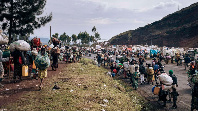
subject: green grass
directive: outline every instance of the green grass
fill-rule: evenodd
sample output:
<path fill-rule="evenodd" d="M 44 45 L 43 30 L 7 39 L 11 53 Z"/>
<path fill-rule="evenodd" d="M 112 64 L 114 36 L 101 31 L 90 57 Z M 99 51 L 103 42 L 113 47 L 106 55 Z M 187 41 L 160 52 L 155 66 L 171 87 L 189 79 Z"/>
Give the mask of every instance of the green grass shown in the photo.
<path fill-rule="evenodd" d="M 124 83 L 119 80 L 116 80 L 105 74 L 109 71 L 105 69 L 92 64 L 91 60 L 87 59 L 82 59 L 80 63 L 72 63 L 68 65 L 64 68 L 62 72 L 52 78 L 47 78 L 45 83 L 45 87 L 40 91 L 35 91 L 29 92 L 21 97 L 21 99 L 2 108 L 12 111 L 103 111 L 101 110 L 110 111 L 140 111 L 144 105 L 145 101 L 132 87 Z M 56 90 L 52 90 L 53 85 L 54 87 L 54 82 L 58 82 L 57 85 L 62 89 Z"/>

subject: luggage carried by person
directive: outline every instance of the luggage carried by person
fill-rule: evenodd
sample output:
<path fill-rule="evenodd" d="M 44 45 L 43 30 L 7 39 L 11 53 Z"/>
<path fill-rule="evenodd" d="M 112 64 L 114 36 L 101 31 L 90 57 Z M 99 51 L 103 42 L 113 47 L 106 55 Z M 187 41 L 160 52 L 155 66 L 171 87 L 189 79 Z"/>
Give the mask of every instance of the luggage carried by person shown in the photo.
<path fill-rule="evenodd" d="M 16 49 L 22 51 L 26 51 L 30 50 L 30 46 L 29 43 L 25 42 L 27 41 L 21 40 L 17 40 L 19 41 L 16 41 L 10 44 L 10 51 L 12 52 Z"/>
<path fill-rule="evenodd" d="M 35 59 L 35 61 L 34 61 L 36 66 L 39 70 L 43 70 L 47 69 L 50 65 L 50 60 L 47 54 L 46 53 L 43 57 L 41 54 L 38 54 Z"/>
<path fill-rule="evenodd" d="M 41 45 L 41 43 L 40 38 L 35 37 L 35 38 L 32 39 L 31 42 L 33 46 L 37 46 L 37 47 Z"/>
<path fill-rule="evenodd" d="M 0 45 L 3 45 L 8 43 L 9 41 L 8 37 L 2 33 L 2 30 L 0 30 Z"/>
<path fill-rule="evenodd" d="M 163 74 L 159 75 L 160 82 L 161 80 L 163 84 L 166 85 L 172 85 L 173 81 L 171 77 L 165 73 L 161 73 Z"/>
<path fill-rule="evenodd" d="M 57 38 L 53 38 L 52 41 L 54 46 L 60 45 L 59 44 L 60 42 Z"/>

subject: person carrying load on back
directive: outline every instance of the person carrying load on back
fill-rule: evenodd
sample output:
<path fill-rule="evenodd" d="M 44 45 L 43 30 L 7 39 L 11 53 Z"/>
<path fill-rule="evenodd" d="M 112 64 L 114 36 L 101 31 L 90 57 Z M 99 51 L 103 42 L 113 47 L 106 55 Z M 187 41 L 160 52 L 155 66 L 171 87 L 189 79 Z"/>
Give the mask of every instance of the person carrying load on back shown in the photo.
<path fill-rule="evenodd" d="M 31 49 L 36 48 L 38 51 L 39 49 L 39 47 L 43 45 L 42 44 L 40 40 L 40 38 L 34 37 L 31 41 Z"/>
<path fill-rule="evenodd" d="M 176 109 L 177 107 L 176 103 L 177 99 L 177 96 L 179 96 L 178 92 L 176 91 L 176 87 L 178 87 L 177 81 L 177 77 L 174 75 L 172 70 L 169 70 L 169 75 L 172 79 L 173 81 L 172 86 L 172 90 L 171 94 L 173 98 L 173 104 L 172 108 Z M 170 100 L 171 102 L 171 97 Z"/>
<path fill-rule="evenodd" d="M 172 84 L 173 82 L 172 78 L 168 75 L 167 75 L 163 69 L 164 68 L 160 68 L 158 71 L 158 78 L 162 87 L 160 87 L 160 91 L 158 97 L 159 95 L 159 102 L 161 99 L 164 103 L 163 106 L 166 107 L 166 103 L 167 99 L 166 98 L 168 94 L 168 90 L 172 88 Z"/>
<path fill-rule="evenodd" d="M 21 76 L 22 78 L 22 65 L 26 64 L 25 63 L 25 58 L 23 52 L 19 50 L 15 49 L 16 50 L 12 53 L 14 64 L 14 77 L 13 78 L 15 83 L 16 81 L 16 76 L 19 76 L 19 79 L 22 80 Z"/>
<path fill-rule="evenodd" d="M 47 68 L 48 68 L 50 64 L 50 60 L 47 53 L 46 54 L 45 48 L 41 48 L 41 52 L 36 56 L 35 61 L 34 61 L 36 66 L 39 70 L 38 75 L 39 75 L 40 81 L 39 90 L 41 90 L 43 86 L 44 77 L 45 79 L 47 76 Z"/>
<path fill-rule="evenodd" d="M 57 47 L 53 47 L 55 48 L 52 48 L 51 56 L 53 57 L 53 62 L 51 66 L 52 68 L 52 70 L 56 71 L 56 68 L 58 68 L 58 58 L 60 54 L 60 49 Z"/>

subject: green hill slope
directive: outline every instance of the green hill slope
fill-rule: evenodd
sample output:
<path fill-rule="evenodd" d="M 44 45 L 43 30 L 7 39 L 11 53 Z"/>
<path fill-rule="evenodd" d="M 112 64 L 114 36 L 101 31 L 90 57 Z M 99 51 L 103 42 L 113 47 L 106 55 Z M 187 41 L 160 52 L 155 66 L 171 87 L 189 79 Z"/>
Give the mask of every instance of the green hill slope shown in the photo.
<path fill-rule="evenodd" d="M 198 47 L 198 3 L 196 3 L 189 6 L 190 7 L 183 8 L 183 9 L 172 14 L 170 14 L 160 20 L 134 30 L 127 31 L 118 35 L 113 37 L 109 40 L 112 45 L 135 45 L 146 44 L 150 45 L 152 39 L 153 45 L 156 45 L 160 46 L 177 47 Z"/>

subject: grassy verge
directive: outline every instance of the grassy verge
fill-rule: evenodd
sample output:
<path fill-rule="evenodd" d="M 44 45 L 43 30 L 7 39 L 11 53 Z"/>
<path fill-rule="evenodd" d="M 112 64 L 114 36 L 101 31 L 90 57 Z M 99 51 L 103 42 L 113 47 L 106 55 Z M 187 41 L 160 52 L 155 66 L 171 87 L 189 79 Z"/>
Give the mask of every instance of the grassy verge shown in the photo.
<path fill-rule="evenodd" d="M 106 74 L 108 71 L 105 69 L 92 64 L 92 62 L 88 59 L 82 59 L 80 63 L 72 63 L 63 68 L 63 71 L 56 75 L 52 78 L 47 78 L 45 87 L 41 91 L 37 91 L 29 92 L 25 95 L 22 96 L 19 100 L 14 103 L 9 104 L 8 106 L 4 106 L 4 108 L 10 111 L 105 111 L 140 111 L 145 104 L 145 100 L 130 86 L 123 84 L 120 80 L 116 80 Z M 58 90 L 52 90 L 53 85 L 54 87 L 54 82 L 57 82 L 57 85 L 61 88 Z"/>

